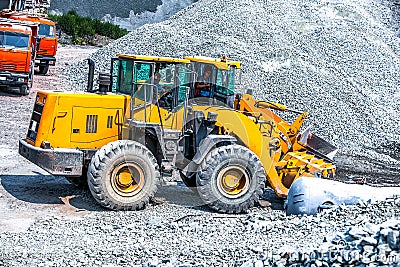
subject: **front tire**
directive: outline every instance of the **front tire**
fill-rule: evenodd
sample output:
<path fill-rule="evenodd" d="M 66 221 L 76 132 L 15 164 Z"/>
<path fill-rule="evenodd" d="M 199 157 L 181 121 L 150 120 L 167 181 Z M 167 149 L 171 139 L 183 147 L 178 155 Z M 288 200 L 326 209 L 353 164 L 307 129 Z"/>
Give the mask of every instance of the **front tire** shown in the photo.
<path fill-rule="evenodd" d="M 90 163 L 88 173 L 88 182 L 89 188 L 94 198 L 104 207 L 113 210 L 134 210 L 143 209 L 154 195 L 157 189 L 160 178 L 159 167 L 155 158 L 151 152 L 141 144 L 137 142 L 126 140 L 121 140 L 107 144 L 97 151 Z"/>
<path fill-rule="evenodd" d="M 238 145 L 229 145 L 213 149 L 208 155 L 203 162 L 197 175 L 197 189 L 202 200 L 211 208 L 219 212 L 226 213 L 241 213 L 246 211 L 257 203 L 259 203 L 259 199 L 263 192 L 265 185 L 266 177 L 264 169 L 258 157 L 251 151 L 245 147 Z"/>

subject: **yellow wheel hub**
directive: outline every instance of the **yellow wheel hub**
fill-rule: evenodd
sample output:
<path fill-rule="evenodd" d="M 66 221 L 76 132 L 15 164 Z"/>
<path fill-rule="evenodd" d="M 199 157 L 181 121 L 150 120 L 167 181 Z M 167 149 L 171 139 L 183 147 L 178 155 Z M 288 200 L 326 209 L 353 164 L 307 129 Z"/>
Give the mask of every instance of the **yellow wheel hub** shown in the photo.
<path fill-rule="evenodd" d="M 114 169 L 111 175 L 111 184 L 115 192 L 116 192 L 122 196 L 131 196 L 136 194 L 143 188 L 144 182 L 144 174 L 142 168 L 138 165 L 134 163 L 123 163 Z"/>
<path fill-rule="evenodd" d="M 232 198 L 238 198 L 246 193 L 250 185 L 250 180 L 248 175 L 244 168 L 237 166 L 227 166 L 221 170 L 218 176 L 217 185 L 219 190 L 225 197 Z"/>
<path fill-rule="evenodd" d="M 118 186 L 123 187 L 129 187 L 134 182 L 133 178 L 131 174 L 127 172 L 121 172 L 116 178 L 116 182 Z"/>
<path fill-rule="evenodd" d="M 233 189 L 238 188 L 240 183 L 241 177 L 238 177 L 232 174 L 227 174 L 221 179 L 223 179 L 222 181 L 223 185 L 227 188 Z"/>

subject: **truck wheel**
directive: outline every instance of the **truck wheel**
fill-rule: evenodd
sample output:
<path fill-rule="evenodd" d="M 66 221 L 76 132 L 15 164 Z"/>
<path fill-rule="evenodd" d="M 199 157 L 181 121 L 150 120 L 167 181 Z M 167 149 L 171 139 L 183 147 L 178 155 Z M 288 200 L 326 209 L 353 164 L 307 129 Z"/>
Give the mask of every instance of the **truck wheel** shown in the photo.
<path fill-rule="evenodd" d="M 246 211 L 257 203 L 264 190 L 266 178 L 265 172 L 262 164 L 256 155 L 251 151 L 245 147 L 238 145 L 229 145 L 213 149 L 206 157 L 202 163 L 196 179 L 197 185 L 197 189 L 201 198 L 208 206 L 217 211 L 225 213 L 241 213 Z"/>
<path fill-rule="evenodd" d="M 116 210 L 134 210 L 143 209 L 156 192 L 160 178 L 159 167 L 155 158 L 149 150 L 141 144 L 137 142 L 126 140 L 121 140 L 109 143 L 96 152 L 91 161 L 88 172 L 88 186 L 94 198 L 103 206 L 109 209 Z"/>
<path fill-rule="evenodd" d="M 43 75 L 47 74 L 49 67 L 49 65 L 45 65 L 47 66 L 39 66 L 39 74 Z"/>
<path fill-rule="evenodd" d="M 22 85 L 19 89 L 21 95 L 28 95 L 29 93 L 29 89 L 27 85 Z"/>

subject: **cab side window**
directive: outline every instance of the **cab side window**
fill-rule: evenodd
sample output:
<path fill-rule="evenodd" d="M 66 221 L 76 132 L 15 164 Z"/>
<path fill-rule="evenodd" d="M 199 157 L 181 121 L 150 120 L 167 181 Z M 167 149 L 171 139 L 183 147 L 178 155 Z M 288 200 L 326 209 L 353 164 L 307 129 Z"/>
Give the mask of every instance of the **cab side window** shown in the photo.
<path fill-rule="evenodd" d="M 195 68 L 197 75 L 195 76 L 194 91 L 194 95 L 193 93 L 194 98 L 200 98 L 198 97 L 207 98 L 212 97 L 212 93 L 214 88 L 215 82 L 215 69 L 212 65 L 208 64 L 195 64 Z"/>
<path fill-rule="evenodd" d="M 129 61 L 123 60 L 125 61 L 120 61 L 119 76 L 118 82 L 116 90 L 121 93 L 130 95 L 132 91 L 133 87 L 133 61 Z"/>
<path fill-rule="evenodd" d="M 192 72 L 189 68 L 185 67 L 180 67 L 178 75 L 179 84 L 177 106 L 181 106 L 184 104 L 186 97 L 186 88 L 190 86 L 190 76 L 192 73 Z"/>
<path fill-rule="evenodd" d="M 154 90 L 152 74 L 152 64 L 148 63 L 136 63 L 134 66 L 134 81 L 133 86 L 136 98 L 149 102 L 153 100 L 154 96 Z"/>

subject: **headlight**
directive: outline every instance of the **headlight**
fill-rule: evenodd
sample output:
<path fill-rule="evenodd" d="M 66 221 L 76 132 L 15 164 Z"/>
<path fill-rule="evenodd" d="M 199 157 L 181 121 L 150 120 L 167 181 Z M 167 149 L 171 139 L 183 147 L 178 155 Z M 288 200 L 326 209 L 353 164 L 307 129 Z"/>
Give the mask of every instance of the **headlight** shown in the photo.
<path fill-rule="evenodd" d="M 24 82 L 24 78 L 18 78 L 19 83 L 20 82 Z"/>

